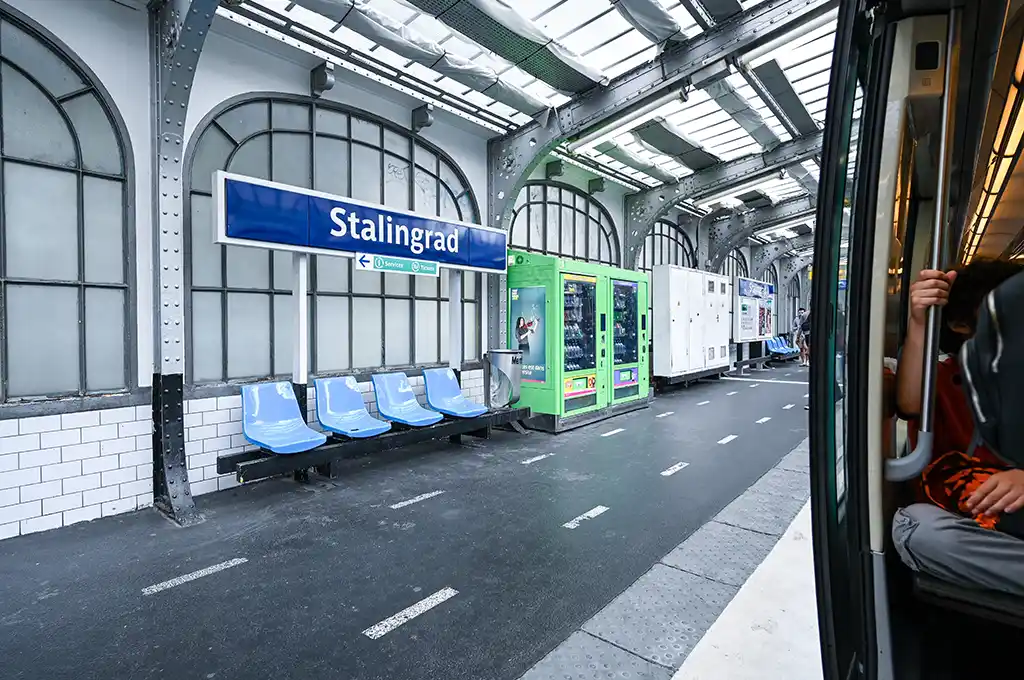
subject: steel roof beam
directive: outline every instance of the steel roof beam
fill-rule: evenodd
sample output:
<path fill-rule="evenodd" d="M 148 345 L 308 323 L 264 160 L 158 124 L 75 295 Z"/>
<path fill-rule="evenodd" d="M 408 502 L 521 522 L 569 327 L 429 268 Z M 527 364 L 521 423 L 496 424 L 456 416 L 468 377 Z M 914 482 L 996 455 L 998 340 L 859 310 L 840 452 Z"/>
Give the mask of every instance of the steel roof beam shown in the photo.
<path fill-rule="evenodd" d="M 814 241 L 814 234 L 804 235 L 751 247 L 751 278 L 760 279 L 772 264 L 781 258 L 792 252 L 813 245 Z"/>
<path fill-rule="evenodd" d="M 705 197 L 727 192 L 731 189 L 771 175 L 787 167 L 820 153 L 822 133 L 818 133 L 781 143 L 771 150 L 721 163 L 686 177 L 672 184 L 653 188 L 627 196 L 625 208 L 626 262 L 632 261 L 656 221 L 684 201 L 698 201 Z M 807 198 L 810 212 L 813 212 L 814 198 Z M 716 271 L 718 267 L 711 267 L 708 271 Z"/>
<path fill-rule="evenodd" d="M 596 150 L 627 166 L 640 171 L 664 183 L 674 182 L 678 177 L 663 169 L 652 161 L 645 159 L 627 148 L 612 140 L 610 140 L 596 146 Z"/>
<path fill-rule="evenodd" d="M 763 118 L 727 79 L 723 79 L 707 85 L 703 90 L 727 113 L 763 148 L 771 148 L 781 141 L 776 133 L 771 129 Z M 800 186 L 811 195 L 817 195 L 818 182 L 799 162 L 787 167 L 787 171 Z M 810 132 L 817 132 L 816 128 Z"/>
<path fill-rule="evenodd" d="M 546 125 L 535 122 L 489 142 L 488 175 L 489 211 L 487 223 L 509 229 L 515 200 L 529 176 L 549 154 L 561 144 L 614 124 L 616 120 L 650 107 L 655 107 L 668 96 L 674 96 L 694 74 L 712 63 L 742 54 L 823 15 L 838 6 L 838 0 L 769 0 L 683 43 L 670 45 L 654 60 L 616 77 L 605 87 L 596 87 L 562 106 Z"/>
<path fill-rule="evenodd" d="M 656 118 L 635 128 L 632 132 L 643 143 L 658 152 L 675 159 L 693 171 L 700 171 L 716 165 L 721 162 L 720 158 L 703 148 L 699 143 L 688 136 L 679 128 L 663 118 Z"/>
<path fill-rule="evenodd" d="M 779 287 L 780 291 L 788 291 L 788 288 L 793 279 L 805 272 L 812 263 L 813 255 L 808 255 L 797 257 L 789 257 L 783 258 L 780 268 Z M 803 280 L 801 280 L 801 306 L 806 307 L 809 298 L 810 286 L 803 285 Z"/>
<path fill-rule="evenodd" d="M 598 70 L 587 65 L 565 47 L 548 35 L 532 21 L 519 13 L 511 3 L 488 0 L 405 0 L 420 11 L 437 19 L 458 33 L 465 36 L 558 91 L 577 93 L 607 82 L 607 78 Z"/>
<path fill-rule="evenodd" d="M 721 23 L 736 15 L 742 11 L 742 7 L 738 0 L 696 0 L 716 23 Z"/>
<path fill-rule="evenodd" d="M 717 271 L 730 252 L 747 241 L 754 232 L 800 219 L 813 217 L 816 209 L 816 199 L 807 196 L 786 200 L 769 208 L 743 212 L 729 218 L 717 221 L 711 225 L 709 236 L 708 271 Z"/>
<path fill-rule="evenodd" d="M 744 64 L 739 64 L 738 68 L 742 76 L 791 134 L 795 136 L 810 134 L 819 129 L 817 122 L 813 119 L 783 70 L 776 60 L 771 60 L 752 69 Z"/>

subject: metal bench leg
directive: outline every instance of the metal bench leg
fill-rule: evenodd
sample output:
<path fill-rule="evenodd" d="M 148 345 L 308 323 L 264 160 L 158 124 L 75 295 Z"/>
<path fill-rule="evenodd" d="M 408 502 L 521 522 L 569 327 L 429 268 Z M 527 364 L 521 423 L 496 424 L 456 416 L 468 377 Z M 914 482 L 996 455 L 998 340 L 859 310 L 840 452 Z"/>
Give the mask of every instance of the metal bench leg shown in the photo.
<path fill-rule="evenodd" d="M 317 473 L 321 476 L 330 479 L 336 478 L 335 466 L 333 461 L 318 466 L 315 468 Z"/>

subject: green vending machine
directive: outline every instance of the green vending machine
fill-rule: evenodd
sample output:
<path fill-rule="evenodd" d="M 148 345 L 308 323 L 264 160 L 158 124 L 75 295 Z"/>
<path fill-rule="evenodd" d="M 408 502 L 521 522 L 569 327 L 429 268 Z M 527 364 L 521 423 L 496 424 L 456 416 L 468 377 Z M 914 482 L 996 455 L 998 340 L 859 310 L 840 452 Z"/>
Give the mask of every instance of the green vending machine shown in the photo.
<path fill-rule="evenodd" d="M 508 273 L 508 309 L 509 347 L 523 350 L 520 405 L 531 407 L 535 415 L 528 424 L 539 429 L 558 432 L 649 405 L 647 276 L 643 273 L 540 254 L 510 251 Z"/>

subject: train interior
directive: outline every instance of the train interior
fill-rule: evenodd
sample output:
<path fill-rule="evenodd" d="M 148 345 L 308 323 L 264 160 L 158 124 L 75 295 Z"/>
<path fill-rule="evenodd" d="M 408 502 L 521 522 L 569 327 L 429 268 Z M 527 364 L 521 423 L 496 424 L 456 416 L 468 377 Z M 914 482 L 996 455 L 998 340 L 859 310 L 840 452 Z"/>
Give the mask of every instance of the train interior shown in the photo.
<path fill-rule="evenodd" d="M 895 510 L 914 501 L 912 483 L 893 481 L 886 464 L 915 454 L 905 423 L 895 412 L 893 374 L 907 327 L 909 285 L 923 268 L 951 269 L 981 258 L 1024 259 L 1024 166 L 1017 164 L 1024 136 L 1021 84 L 1024 73 L 1024 0 L 1004 2 L 907 2 L 878 12 L 854 31 L 863 46 L 859 77 L 867 90 L 859 135 L 851 133 L 850 156 L 856 155 L 860 176 L 846 188 L 845 203 L 853 212 L 848 252 L 841 253 L 838 266 L 850 269 L 849 289 L 836 306 L 837 355 L 846 361 L 845 378 L 852 386 L 860 375 L 865 387 L 836 410 L 836 427 L 837 469 L 835 489 L 839 520 L 856 552 L 850 551 L 850 595 L 867 613 L 860 632 L 867 663 L 879 665 L 865 677 L 925 678 L 984 678 L 985 669 L 1011 668 L 1015 642 L 1024 638 L 1024 601 L 1001 594 L 969 590 L 912 572 L 901 562 L 892 544 L 891 527 Z M 815 286 L 816 309 L 823 299 Z M 849 677 L 850 669 L 840 668 L 839 677 Z M 844 502 L 844 495 L 867 502 Z"/>

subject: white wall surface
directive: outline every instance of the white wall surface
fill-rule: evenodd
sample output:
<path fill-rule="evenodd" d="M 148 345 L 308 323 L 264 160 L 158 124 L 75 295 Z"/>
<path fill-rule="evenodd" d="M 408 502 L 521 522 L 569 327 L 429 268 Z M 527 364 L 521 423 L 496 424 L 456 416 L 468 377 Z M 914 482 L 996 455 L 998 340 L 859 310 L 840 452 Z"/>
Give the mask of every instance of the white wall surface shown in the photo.
<path fill-rule="evenodd" d="M 128 136 L 125 142 L 134 161 L 136 246 L 136 299 L 137 327 L 134 334 L 138 364 L 138 385 L 151 386 L 153 373 L 152 256 L 151 151 L 150 84 L 148 37 L 148 21 L 146 13 L 110 1 L 54 0 L 3 0 L 10 6 L 26 15 L 61 41 L 92 71 L 109 94 L 127 128 Z"/>
<path fill-rule="evenodd" d="M 146 405 L 0 420 L 0 539 L 58 527 L 151 506 L 153 502 L 152 406 Z M 146 12 L 101 0 L 10 0 L 9 5 L 54 35 L 103 84 L 127 129 L 126 143 L 133 162 L 137 324 L 132 333 L 138 361 L 137 385 L 150 386 L 153 370 L 152 230 L 153 222 L 151 101 L 147 17 Z M 208 41 L 197 74 L 187 125 L 189 134 L 210 110 L 235 95 L 257 92 L 308 94 L 309 69 L 317 62 L 298 51 L 254 34 L 249 37 L 260 47 L 244 44 L 224 34 L 232 29 L 220 20 Z M 216 476 L 216 457 L 244 448 L 239 397 L 233 396 L 187 401 L 186 447 L 194 495 L 234 485 L 232 476 Z M 482 215 L 486 213 L 486 141 L 491 133 L 439 110 L 434 125 L 420 134 L 444 150 L 460 165 L 477 195 Z M 370 112 L 408 128 L 412 109 L 421 103 L 383 88 L 339 69 L 335 88 L 324 97 Z M 463 391 L 478 402 L 484 400 L 482 371 L 463 372 Z M 366 402 L 375 411 L 372 390 L 365 384 Z M 414 387 L 422 400 L 422 378 L 413 378 Z M 316 404 L 311 391 L 309 406 Z"/>
<path fill-rule="evenodd" d="M 0 539 L 46 530 L 143 508 L 153 505 L 152 409 L 150 405 L 0 421 Z"/>
<path fill-rule="evenodd" d="M 298 50 L 261 36 L 242 33 L 246 41 L 238 40 L 239 27 L 224 19 L 218 18 L 202 52 L 186 123 L 186 138 L 190 139 L 197 126 L 207 114 L 224 101 L 242 94 L 269 92 L 309 95 L 309 71 L 318 63 L 316 59 Z M 480 204 L 481 214 L 486 214 L 486 166 L 487 140 L 493 133 L 435 108 L 435 123 L 420 132 L 422 137 L 437 145 L 454 159 L 468 178 Z M 423 103 L 337 67 L 335 71 L 336 85 L 322 97 L 380 116 L 409 129 L 412 110 Z"/>

